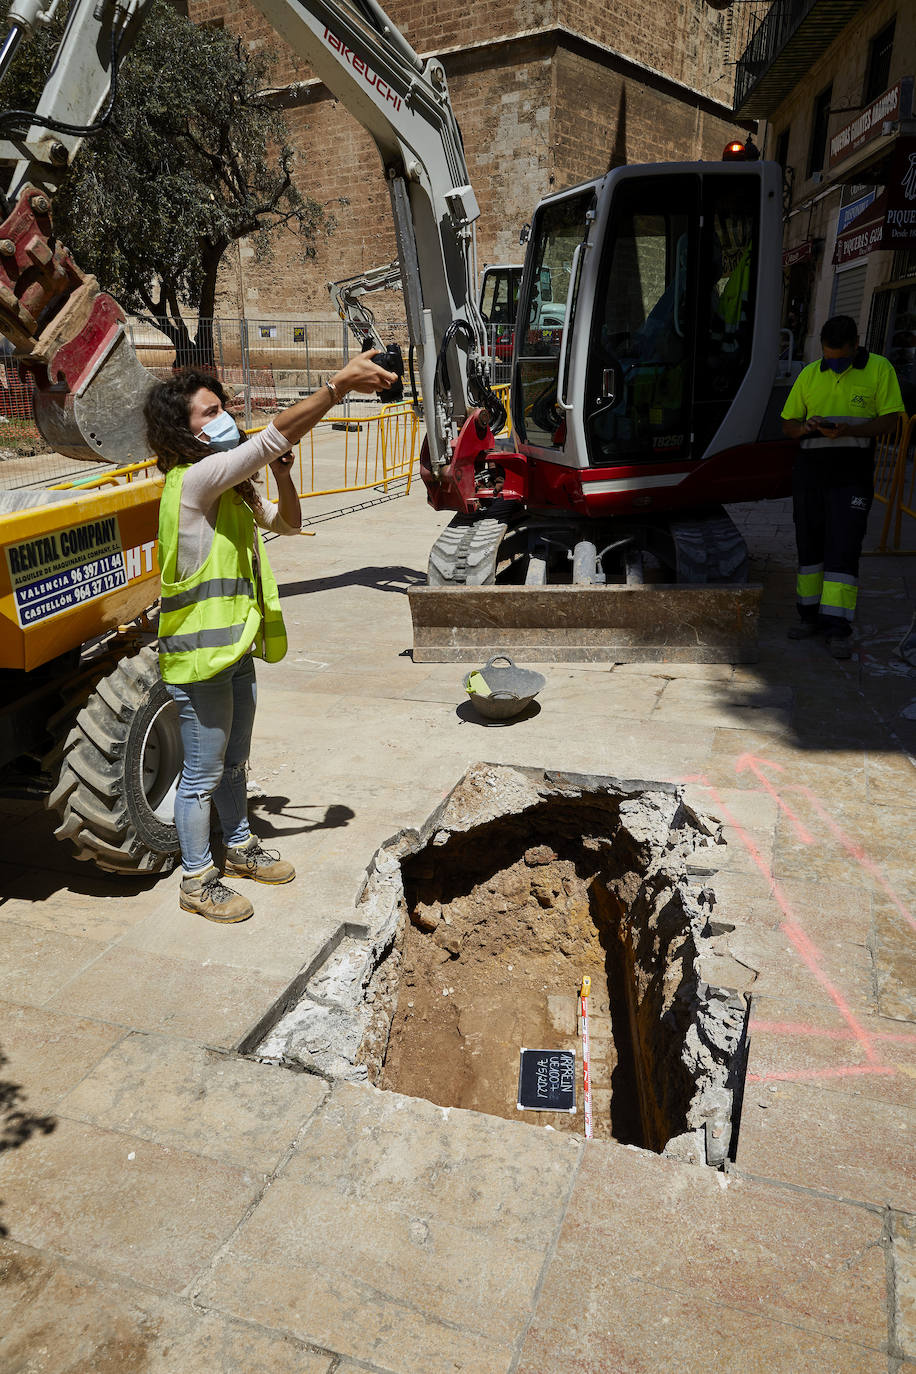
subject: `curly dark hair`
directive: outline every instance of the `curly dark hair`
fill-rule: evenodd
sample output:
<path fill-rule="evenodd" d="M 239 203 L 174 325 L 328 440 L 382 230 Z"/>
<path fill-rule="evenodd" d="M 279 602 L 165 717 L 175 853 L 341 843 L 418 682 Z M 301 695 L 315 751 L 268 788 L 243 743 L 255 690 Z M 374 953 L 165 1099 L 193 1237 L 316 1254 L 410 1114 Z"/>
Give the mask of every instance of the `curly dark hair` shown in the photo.
<path fill-rule="evenodd" d="M 208 373 L 188 368 L 176 372 L 168 381 L 157 383 L 150 391 L 144 406 L 144 416 L 149 444 L 157 459 L 157 466 L 164 475 L 177 465 L 197 462 L 216 451 L 209 444 L 205 445 L 190 431 L 189 414 L 191 398 L 202 389 L 210 390 L 226 407 L 228 395 L 218 378 Z M 250 478 L 233 488 L 254 509 L 260 499 Z M 241 442 L 248 436 L 240 428 Z"/>

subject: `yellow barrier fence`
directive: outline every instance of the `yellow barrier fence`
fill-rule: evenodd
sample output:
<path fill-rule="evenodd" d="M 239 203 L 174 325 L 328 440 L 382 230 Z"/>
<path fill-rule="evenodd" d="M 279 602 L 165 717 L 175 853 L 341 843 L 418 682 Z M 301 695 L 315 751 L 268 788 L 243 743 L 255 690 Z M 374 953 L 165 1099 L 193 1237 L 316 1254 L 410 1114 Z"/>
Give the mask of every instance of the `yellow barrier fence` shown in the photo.
<path fill-rule="evenodd" d="M 156 461 L 152 459 L 143 462 L 109 470 L 89 478 L 72 481 L 58 482 L 48 488 L 52 490 L 64 490 L 87 491 L 96 490 L 106 486 L 115 486 L 153 476 L 156 470 Z"/>
<path fill-rule="evenodd" d="M 916 519 L 916 415 L 907 418 L 900 417 L 894 436 L 880 436 L 876 445 L 875 482 L 875 498 L 887 507 L 878 546 L 874 553 L 915 554 L 916 549 L 900 549 L 903 515 Z M 888 538 L 893 524 L 893 543 L 888 548 Z"/>
<path fill-rule="evenodd" d="M 509 383 L 503 383 L 492 386 L 492 391 L 497 395 L 505 409 L 507 418 L 504 427 L 500 432 L 500 436 L 512 437 L 512 424 L 510 408 L 510 396 L 511 388 Z"/>
<path fill-rule="evenodd" d="M 386 405 L 377 415 L 361 418 L 325 417 L 293 449 L 295 457 L 293 472 L 299 495 L 303 498 L 335 495 L 378 488 L 388 495 L 392 484 L 403 484 L 403 494 L 409 493 L 418 449 L 419 423 L 409 404 Z M 275 498 L 275 486 L 269 468 L 267 474 L 268 497 Z"/>
<path fill-rule="evenodd" d="M 293 449 L 295 455 L 294 472 L 300 497 L 307 498 L 380 488 L 387 494 L 393 485 L 403 483 L 403 494 L 409 492 L 418 451 L 419 422 L 408 404 L 385 406 L 379 413 L 365 418 L 343 418 L 325 417 Z M 57 483 L 51 490 L 93 490 L 125 483 L 154 474 L 156 461 L 150 461 L 108 470 L 88 478 Z M 268 467 L 266 472 L 268 495 L 275 500 L 275 485 Z"/>
<path fill-rule="evenodd" d="M 394 484 L 406 495 L 410 490 L 415 465 L 418 460 L 421 425 L 410 404 L 406 402 L 383 407 L 377 414 L 365 417 L 329 416 L 322 420 L 292 448 L 295 456 L 293 471 L 298 493 L 302 499 L 343 494 L 377 488 L 388 494 Z M 152 475 L 156 463 L 151 461 L 109 470 L 88 478 L 57 483 L 53 490 L 92 490 Z M 510 385 L 500 384 L 492 388 L 506 408 L 507 422 L 500 435 L 512 436 L 512 425 L 509 410 Z M 276 488 L 268 467 L 266 475 L 268 497 L 275 500 Z"/>

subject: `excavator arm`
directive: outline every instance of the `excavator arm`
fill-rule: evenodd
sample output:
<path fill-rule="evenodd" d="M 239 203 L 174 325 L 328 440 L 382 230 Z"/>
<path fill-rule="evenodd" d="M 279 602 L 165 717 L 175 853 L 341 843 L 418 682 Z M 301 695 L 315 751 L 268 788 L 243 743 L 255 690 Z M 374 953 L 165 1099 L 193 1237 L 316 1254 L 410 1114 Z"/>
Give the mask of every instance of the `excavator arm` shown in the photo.
<path fill-rule="evenodd" d="M 35 380 L 35 417 L 43 436 L 57 451 L 80 458 L 102 458 L 125 464 L 148 456 L 142 417 L 142 401 L 153 379 L 138 362 L 125 334 L 123 311 L 90 274 L 84 273 L 55 235 L 52 222 L 53 195 L 84 138 L 104 125 L 116 99 L 118 65 L 136 37 L 148 0 L 75 0 L 36 111 L 6 110 L 0 114 L 0 161 L 13 169 L 0 201 L 4 218 L 0 228 L 0 331 L 15 346 L 15 358 L 31 371 Z M 53 15 L 57 0 L 44 10 L 40 0 L 15 0 L 7 16 L 11 26 L 0 52 L 0 81 L 22 40 Z"/>
<path fill-rule="evenodd" d="M 437 475 L 448 465 L 457 436 L 472 415 L 486 431 L 481 405 L 496 416 L 500 405 L 490 392 L 485 327 L 476 302 L 477 274 L 475 224 L 480 212 L 469 178 L 460 132 L 451 105 L 444 68 L 437 58 L 421 59 L 375 0 L 254 0 L 267 19 L 370 134 L 378 148 L 389 188 L 410 339 L 417 355 L 431 470 Z"/>
<path fill-rule="evenodd" d="M 368 340 L 379 350 L 385 347 L 377 330 L 374 313 L 365 301 L 365 297 L 376 292 L 402 289 L 402 280 L 399 261 L 396 259 L 385 267 L 374 268 L 347 278 L 327 283 L 328 292 L 341 320 L 347 324 L 355 336 L 362 343 Z"/>
<path fill-rule="evenodd" d="M 379 149 L 390 194 L 411 345 L 416 353 L 432 473 L 446 469 L 457 438 L 472 417 L 482 437 L 500 406 L 490 391 L 485 328 L 476 303 L 476 220 L 479 215 L 441 62 L 421 59 L 374 0 L 255 0 L 268 20 L 367 130 Z M 0 118 L 0 159 L 14 164 L 0 236 L 0 327 L 36 379 L 36 418 L 45 437 L 61 452 L 125 462 L 146 456 L 139 405 L 153 380 L 137 362 L 124 333 L 124 313 L 79 267 L 53 234 L 52 195 L 82 139 L 104 123 L 116 95 L 118 65 L 134 41 L 148 0 L 76 0 L 37 111 L 6 111 Z M 40 0 L 13 0 L 11 30 L 0 53 L 0 79 L 22 37 L 45 19 Z"/>

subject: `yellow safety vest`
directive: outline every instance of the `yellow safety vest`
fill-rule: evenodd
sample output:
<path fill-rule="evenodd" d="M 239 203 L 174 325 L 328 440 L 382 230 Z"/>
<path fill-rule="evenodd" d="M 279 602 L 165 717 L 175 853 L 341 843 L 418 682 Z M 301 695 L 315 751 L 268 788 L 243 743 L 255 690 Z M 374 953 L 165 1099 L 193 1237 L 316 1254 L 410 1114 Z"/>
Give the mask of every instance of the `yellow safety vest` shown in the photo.
<path fill-rule="evenodd" d="M 168 473 L 160 504 L 158 557 L 161 573 L 161 602 L 159 626 L 159 659 L 162 678 L 165 682 L 182 683 L 206 680 L 234 664 L 249 650 L 270 663 L 283 659 L 288 647 L 277 587 L 250 509 L 232 489 L 220 496 L 211 552 L 200 567 L 187 578 L 176 581 L 179 515 L 182 485 L 190 464 L 175 467 Z"/>
<path fill-rule="evenodd" d="M 781 413 L 783 419 L 802 422 L 813 414 L 844 423 L 854 423 L 904 411 L 898 379 L 891 363 L 882 356 L 859 348 L 850 366 L 840 373 L 827 369 L 820 358 L 807 365 L 798 375 Z M 832 438 L 815 433 L 802 437 L 801 447 L 806 450 L 845 448 L 871 450 L 874 441 L 870 437 L 852 435 Z"/>

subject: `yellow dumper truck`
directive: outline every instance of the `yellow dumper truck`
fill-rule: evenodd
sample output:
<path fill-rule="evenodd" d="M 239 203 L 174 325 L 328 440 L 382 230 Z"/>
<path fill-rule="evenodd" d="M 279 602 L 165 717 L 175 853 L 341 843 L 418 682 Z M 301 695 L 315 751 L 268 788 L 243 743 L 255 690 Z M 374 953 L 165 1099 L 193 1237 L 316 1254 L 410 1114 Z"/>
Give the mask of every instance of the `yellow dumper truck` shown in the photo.
<path fill-rule="evenodd" d="M 155 652 L 144 641 L 154 637 L 142 618 L 160 594 L 156 542 L 160 485 L 142 472 L 127 469 L 66 490 L 0 491 L 0 775 L 31 778 L 48 793 L 48 805 L 58 814 L 57 837 L 72 840 L 77 856 L 110 871 L 141 873 L 171 868 L 178 851 L 171 800 L 182 757 L 174 705 L 161 682 Z"/>

